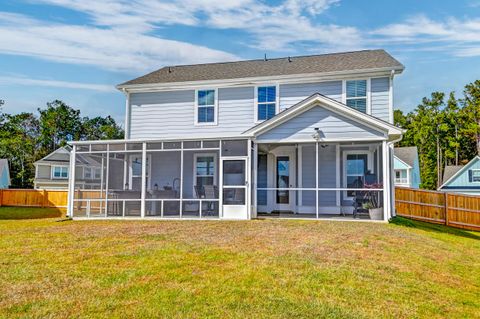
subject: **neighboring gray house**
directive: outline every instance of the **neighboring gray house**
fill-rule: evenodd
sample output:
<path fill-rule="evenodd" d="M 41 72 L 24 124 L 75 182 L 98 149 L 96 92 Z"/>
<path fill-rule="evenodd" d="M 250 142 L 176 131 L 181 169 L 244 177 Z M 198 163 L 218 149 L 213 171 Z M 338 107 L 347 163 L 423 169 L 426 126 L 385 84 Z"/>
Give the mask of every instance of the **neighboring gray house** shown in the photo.
<path fill-rule="evenodd" d="M 439 190 L 443 191 L 454 192 L 473 195 L 480 195 L 480 157 L 476 155 L 470 162 L 465 165 L 461 166 L 446 166 L 444 171 L 443 182 L 439 189 Z"/>
<path fill-rule="evenodd" d="M 11 184 L 9 168 L 8 160 L 6 159 L 0 159 L 0 189 L 4 189 L 9 188 L 9 187 Z"/>
<path fill-rule="evenodd" d="M 393 143 L 401 139 L 404 131 L 393 125 L 393 79 L 404 70 L 404 66 L 383 50 L 367 50 L 354 52 L 194 65 L 168 66 L 117 86 L 126 95 L 125 140 L 74 142 L 70 169 L 75 171 L 75 178 L 70 178 L 69 215 L 75 218 L 193 218 L 250 219 L 260 216 L 274 216 L 316 218 L 339 216 L 346 218 L 352 215 L 354 202 L 362 193 L 377 199 L 383 209 L 383 219 L 388 220 L 393 214 Z M 87 156 L 102 164 L 105 177 L 89 191 L 83 191 L 83 182 L 76 173 L 81 167 L 75 159 L 80 156 Z M 377 189 L 368 188 L 370 184 L 377 184 Z"/>
<path fill-rule="evenodd" d="M 70 169 L 69 167 L 71 147 L 69 146 L 58 148 L 58 149 L 39 160 L 34 163 L 35 170 L 34 189 L 68 189 L 69 174 Z M 97 162 L 89 156 L 78 155 L 77 158 L 76 180 L 79 186 L 83 189 L 89 189 L 93 187 L 96 187 L 101 180 L 102 174 L 102 166 L 101 162 Z"/>
<path fill-rule="evenodd" d="M 419 188 L 421 183 L 420 170 L 417 147 L 413 146 L 411 147 L 398 147 L 394 148 L 394 180 L 395 186 L 407 187 L 414 188 Z"/>

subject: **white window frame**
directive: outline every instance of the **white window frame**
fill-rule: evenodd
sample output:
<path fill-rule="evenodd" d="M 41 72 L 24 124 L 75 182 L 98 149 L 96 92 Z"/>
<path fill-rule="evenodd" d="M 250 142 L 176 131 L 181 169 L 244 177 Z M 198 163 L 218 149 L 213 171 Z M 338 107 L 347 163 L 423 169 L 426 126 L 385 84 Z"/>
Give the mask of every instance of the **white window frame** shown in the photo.
<path fill-rule="evenodd" d="M 93 179 L 92 177 L 92 173 L 94 170 L 94 168 L 90 167 L 84 167 L 83 170 L 83 175 L 84 179 Z M 86 175 L 87 169 L 90 173 L 90 176 L 87 177 L 87 173 Z"/>
<path fill-rule="evenodd" d="M 213 185 L 215 185 L 215 181 L 217 180 L 217 154 L 213 153 L 194 153 L 193 168 L 193 194 L 195 194 L 195 186 L 197 186 L 197 165 L 196 167 L 198 157 L 213 157 L 214 169 L 213 181 Z M 199 175 L 202 176 L 204 175 Z"/>
<path fill-rule="evenodd" d="M 130 155 L 128 160 L 129 166 L 128 168 L 129 172 L 129 182 L 128 180 L 129 186 L 129 190 L 133 189 L 132 188 L 133 183 L 133 178 L 138 178 L 142 179 L 142 175 L 137 175 L 133 176 L 133 161 L 134 155 L 138 154 L 136 153 Z M 147 190 L 151 190 L 151 185 L 152 181 L 151 174 L 152 167 L 151 154 L 147 154 L 147 160 L 149 164 L 148 169 L 146 173 L 146 177 L 148 177 L 148 181 Z M 142 157 L 141 152 L 139 156 L 141 159 Z"/>
<path fill-rule="evenodd" d="M 409 185 L 410 183 L 409 178 L 409 174 L 410 170 L 408 169 L 395 169 L 394 171 L 395 175 L 394 179 L 394 183 L 398 185 Z M 406 176 L 403 180 L 401 176 L 398 180 L 396 175 L 398 171 L 401 175 L 402 172 L 406 172 Z"/>
<path fill-rule="evenodd" d="M 195 91 L 194 120 L 194 125 L 197 126 L 214 126 L 218 125 L 218 88 L 203 88 L 201 89 L 196 89 Z M 198 103 L 198 92 L 200 91 L 214 91 L 214 121 L 212 122 L 198 122 L 198 111 L 199 107 L 212 107 L 210 106 L 199 106 Z"/>
<path fill-rule="evenodd" d="M 52 165 L 51 168 L 51 179 L 68 179 L 69 177 L 69 166 L 63 165 Z M 54 175 L 55 168 L 60 168 L 60 176 L 58 176 L 58 177 Z M 62 174 L 62 170 L 65 169 L 66 169 L 67 175 L 66 177 L 61 176 Z"/>
<path fill-rule="evenodd" d="M 480 179 L 479 181 L 474 181 L 474 175 L 473 177 L 474 172 L 476 172 L 480 171 L 480 169 L 471 169 L 472 173 L 472 183 L 480 183 Z"/>
<path fill-rule="evenodd" d="M 94 167 L 93 170 L 94 174 L 93 175 L 93 179 L 101 179 L 102 169 L 98 167 Z M 97 178 L 97 174 L 95 173 L 99 172 L 98 176 Z"/>
<path fill-rule="evenodd" d="M 268 87 L 272 86 L 276 87 L 275 106 L 275 115 L 277 115 L 280 111 L 280 100 L 279 95 L 280 97 L 279 90 L 279 86 L 281 86 L 277 83 L 265 83 L 267 84 L 262 84 L 254 86 L 254 123 L 261 123 L 265 121 L 266 120 L 258 120 L 258 89 L 261 87 Z"/>
<path fill-rule="evenodd" d="M 367 150 L 344 150 L 343 153 L 343 185 L 346 189 L 347 187 L 347 156 L 350 155 L 367 155 L 367 168 L 372 174 L 376 174 L 373 163 L 373 154 L 371 151 Z M 348 196 L 348 191 L 344 191 L 344 199 L 350 200 L 354 198 L 350 196 Z"/>
<path fill-rule="evenodd" d="M 346 79 L 342 80 L 342 103 L 346 105 L 347 105 L 347 100 L 351 99 L 355 99 L 364 98 L 362 97 L 355 97 L 347 98 L 347 89 L 346 91 L 348 81 L 354 81 L 365 80 L 366 82 L 366 114 L 372 115 L 371 114 L 371 78 L 348 78 L 350 79 Z"/>

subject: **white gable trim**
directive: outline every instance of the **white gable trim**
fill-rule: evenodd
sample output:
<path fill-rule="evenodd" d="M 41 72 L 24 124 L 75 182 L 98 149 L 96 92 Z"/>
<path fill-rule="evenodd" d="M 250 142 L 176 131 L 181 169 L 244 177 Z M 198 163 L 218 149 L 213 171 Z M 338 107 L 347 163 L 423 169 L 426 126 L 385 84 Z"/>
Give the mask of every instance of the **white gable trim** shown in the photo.
<path fill-rule="evenodd" d="M 244 132 L 243 135 L 255 136 L 265 132 L 312 108 L 318 105 L 325 107 L 328 106 L 328 110 L 346 117 L 356 122 L 388 135 L 402 135 L 405 131 L 393 125 L 353 109 L 335 100 L 329 98 L 318 93 L 317 93 L 302 101 L 280 113 L 271 119 L 264 122 Z"/>
<path fill-rule="evenodd" d="M 394 155 L 394 158 L 398 160 L 400 162 L 406 166 L 408 167 L 406 168 L 412 169 L 413 167 L 408 164 L 404 161 L 399 158 L 398 156 Z"/>
<path fill-rule="evenodd" d="M 440 189 L 447 185 L 450 182 L 459 175 L 468 169 L 476 160 L 480 160 L 480 156 L 478 155 L 477 155 L 469 162 L 463 167 L 460 169 L 448 179 L 445 181 L 443 183 L 439 188 Z"/>

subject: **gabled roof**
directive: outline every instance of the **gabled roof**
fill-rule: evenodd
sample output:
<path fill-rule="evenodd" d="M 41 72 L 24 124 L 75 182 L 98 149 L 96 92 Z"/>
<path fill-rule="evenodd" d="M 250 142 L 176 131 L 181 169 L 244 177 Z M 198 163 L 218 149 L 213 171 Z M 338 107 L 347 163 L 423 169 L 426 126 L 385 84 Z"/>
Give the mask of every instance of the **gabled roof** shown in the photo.
<path fill-rule="evenodd" d="M 52 152 L 43 158 L 35 162 L 34 164 L 47 164 L 68 165 L 70 162 L 70 153 L 72 149 L 69 145 L 61 147 Z M 83 164 L 93 166 L 98 166 L 99 162 L 92 157 L 85 154 L 76 154 L 76 163 Z"/>
<path fill-rule="evenodd" d="M 443 178 L 443 182 L 441 186 L 438 188 L 442 188 L 451 181 L 457 176 L 458 176 L 467 170 L 474 163 L 478 160 L 480 160 L 480 156 L 477 155 L 465 165 L 453 166 L 446 166 L 445 169 Z"/>
<path fill-rule="evenodd" d="M 384 50 L 364 50 L 360 51 L 304 56 L 286 57 L 282 58 L 250 60 L 230 62 L 172 66 L 167 66 L 145 75 L 118 85 L 118 88 L 134 85 L 183 82 L 249 78 L 258 77 L 330 73 L 346 71 L 375 70 L 384 69 L 390 71 L 403 72 L 404 66 Z"/>
<path fill-rule="evenodd" d="M 273 117 L 257 125 L 242 133 L 241 134 L 255 136 L 265 132 L 314 107 L 318 105 L 321 105 L 336 113 L 343 115 L 364 125 L 372 127 L 389 135 L 396 135 L 401 136 L 405 131 L 387 122 L 372 116 L 356 110 L 346 105 L 328 97 L 318 93 L 316 93 L 289 108 L 279 113 Z"/>
<path fill-rule="evenodd" d="M 410 147 L 398 147 L 394 148 L 394 155 L 399 159 L 409 166 L 413 168 L 414 166 L 415 160 L 418 159 L 418 153 L 417 148 L 416 146 L 412 146 Z"/>

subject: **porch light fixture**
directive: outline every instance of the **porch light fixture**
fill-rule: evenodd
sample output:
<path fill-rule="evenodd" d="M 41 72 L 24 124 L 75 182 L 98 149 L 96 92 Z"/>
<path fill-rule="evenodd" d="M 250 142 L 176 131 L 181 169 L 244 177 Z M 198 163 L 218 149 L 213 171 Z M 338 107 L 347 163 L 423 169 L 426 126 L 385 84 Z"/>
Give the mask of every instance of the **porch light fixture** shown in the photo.
<path fill-rule="evenodd" d="M 314 128 L 315 132 L 315 133 L 312 134 L 312 137 L 317 141 L 319 141 L 321 137 L 322 132 L 321 131 L 319 128 Z"/>

